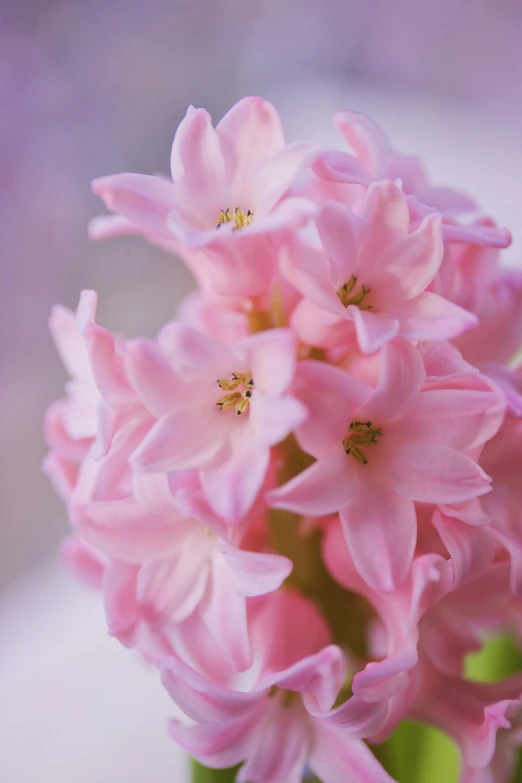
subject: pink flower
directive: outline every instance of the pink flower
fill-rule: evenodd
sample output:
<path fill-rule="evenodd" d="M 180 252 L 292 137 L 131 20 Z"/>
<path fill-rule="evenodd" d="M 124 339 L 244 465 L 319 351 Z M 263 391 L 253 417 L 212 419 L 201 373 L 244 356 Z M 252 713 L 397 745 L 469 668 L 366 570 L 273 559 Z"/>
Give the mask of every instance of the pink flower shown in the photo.
<path fill-rule="evenodd" d="M 194 723 L 186 724 L 173 720 L 170 733 L 182 747 L 208 767 L 221 768 L 245 762 L 237 776 L 238 783 L 301 783 L 306 763 L 326 783 L 336 783 L 348 779 L 356 783 L 392 783 L 392 779 L 379 765 L 361 738 L 372 734 L 386 715 L 386 704 L 368 704 L 354 696 L 335 710 L 331 708 L 345 678 L 345 662 L 342 650 L 328 643 L 328 633 L 320 614 L 311 603 L 294 592 L 287 592 L 272 595 L 254 620 L 253 636 L 258 642 L 256 649 L 257 669 L 250 681 L 226 687 L 209 680 L 174 657 L 167 658 L 162 665 L 164 684 L 172 698 Z"/>
<path fill-rule="evenodd" d="M 357 184 L 368 185 L 373 181 L 399 179 L 407 199 L 413 221 L 420 221 L 429 213 L 439 213 L 442 217 L 442 229 L 445 242 L 462 242 L 501 248 L 510 245 L 511 235 L 507 229 L 501 229 L 480 219 L 469 225 L 459 223 L 461 215 L 473 215 L 478 210 L 475 203 L 470 197 L 445 187 L 435 187 L 430 184 L 422 162 L 418 157 L 404 155 L 397 152 L 379 126 L 364 114 L 346 111 L 337 114 L 333 120 L 357 157 L 335 151 L 328 151 L 319 156 L 314 165 L 314 171 L 321 177 L 333 183 Z"/>
<path fill-rule="evenodd" d="M 298 309 L 291 323 L 298 331 L 302 320 L 314 317 L 311 328 L 316 328 L 319 334 L 326 324 L 337 333 L 336 345 L 349 342 L 354 331 L 361 351 L 369 354 L 375 352 L 391 338 L 399 336 L 414 340 L 435 340 L 453 337 L 477 324 L 477 317 L 426 289 L 437 273 L 442 259 L 443 250 L 439 216 L 428 216 L 411 234 L 409 213 L 405 196 L 393 182 L 382 182 L 369 187 L 359 218 L 340 203 L 328 202 L 315 220 L 324 252 L 304 246 L 295 246 L 289 249 L 282 264 L 282 272 L 303 295 L 317 306 L 316 312 L 302 316 Z M 310 340 L 309 332 L 303 338 Z"/>
<path fill-rule="evenodd" d="M 284 439 L 306 416 L 305 406 L 288 393 L 296 367 L 296 338 L 288 329 L 274 329 L 246 338 L 231 349 L 179 324 L 170 324 L 162 333 L 159 340 L 163 355 L 152 345 L 143 341 L 135 342 L 130 349 L 127 368 L 134 386 L 146 407 L 158 421 L 133 455 L 132 464 L 137 470 L 172 471 L 198 469 L 202 487 L 214 512 L 228 522 L 238 522 L 251 508 L 268 470 L 271 447 Z"/>
<path fill-rule="evenodd" d="M 511 562 L 511 589 L 515 595 L 522 598 L 522 521 L 520 511 L 522 504 L 522 488 L 520 482 L 520 466 L 522 462 L 522 418 L 507 416 L 504 424 L 497 435 L 487 444 L 481 456 L 481 464 L 493 479 L 492 491 L 483 504 L 492 521 L 489 528 L 496 539 L 509 555 Z"/>
<path fill-rule="evenodd" d="M 224 525 L 214 529 L 207 524 L 182 515 L 165 474 L 137 474 L 133 476 L 132 494 L 121 497 L 126 488 L 122 485 L 112 498 L 83 498 L 71 507 L 71 518 L 75 529 L 95 552 L 100 553 L 105 563 L 101 588 L 104 594 L 109 632 L 129 647 L 136 647 L 153 658 L 176 649 L 187 648 L 186 636 L 192 634 L 192 625 L 188 629 L 182 624 L 195 613 L 212 639 L 214 659 L 219 661 L 226 672 L 244 669 L 250 665 L 250 644 L 247 629 L 247 599 L 277 589 L 293 568 L 288 558 L 269 553 L 244 551 L 231 543 Z M 70 545 L 66 559 L 83 572 L 92 573 L 97 569 L 82 567 L 90 562 L 86 552 Z M 109 470 L 114 467 L 111 452 L 99 464 L 107 461 Z M 215 664 L 212 673 L 216 674 L 219 668 Z"/>
<path fill-rule="evenodd" d="M 459 382 L 445 388 L 424 388 L 425 372 L 419 352 L 407 341 L 392 341 L 383 350 L 379 383 L 375 390 L 336 368 L 310 361 L 299 364 L 295 391 L 309 411 L 309 418 L 295 430 L 302 448 L 318 461 L 286 484 L 267 493 L 267 500 L 272 507 L 287 509 L 301 514 L 322 515 L 339 511 L 348 545 L 358 570 L 371 587 L 391 591 L 405 579 L 411 564 L 416 540 L 416 521 L 415 502 L 449 505 L 468 501 L 490 491 L 490 479 L 466 452 L 476 449 L 493 436 L 501 425 L 506 407 L 503 398 L 484 384 L 476 386 L 470 380 L 466 386 Z"/>
<path fill-rule="evenodd" d="M 244 98 L 230 110 L 214 129 L 209 114 L 202 109 L 189 108 L 175 135 L 171 157 L 172 180 L 136 174 L 122 174 L 100 178 L 93 182 L 93 191 L 103 198 L 108 208 L 124 218 L 115 229 L 111 223 L 96 224 L 95 235 L 99 237 L 132 230 L 145 235 L 181 254 L 206 288 L 228 295 L 252 296 L 262 293 L 276 268 L 271 236 L 306 221 L 313 212 L 312 206 L 304 200 L 293 199 L 277 206 L 312 153 L 312 145 L 304 143 L 286 144 L 280 118 L 272 105 L 260 98 Z"/>
<path fill-rule="evenodd" d="M 96 292 L 87 290 L 82 292 L 76 313 L 58 305 L 53 308 L 49 324 L 51 334 L 63 363 L 71 378 L 66 385 L 66 398 L 57 401 L 48 409 L 45 419 L 45 437 L 51 449 L 45 460 L 44 469 L 51 479 L 60 495 L 67 500 L 77 481 L 79 464 L 89 450 L 97 435 L 99 394 L 92 372 L 83 333 L 86 323 L 95 319 L 97 300 Z"/>

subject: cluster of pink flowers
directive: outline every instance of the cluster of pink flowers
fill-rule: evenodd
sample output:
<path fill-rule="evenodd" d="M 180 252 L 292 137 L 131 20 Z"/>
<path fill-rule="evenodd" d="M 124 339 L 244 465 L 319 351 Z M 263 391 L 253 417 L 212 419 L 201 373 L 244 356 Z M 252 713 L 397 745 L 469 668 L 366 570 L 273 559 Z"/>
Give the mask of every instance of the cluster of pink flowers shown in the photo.
<path fill-rule="evenodd" d="M 487 634 L 505 631 L 522 635 L 522 402 L 522 368 L 515 362 L 522 340 L 522 275 L 498 267 L 498 253 L 511 239 L 464 194 L 431 185 L 418 159 L 397 153 L 381 130 L 365 116 L 346 111 L 334 117 L 347 151 L 326 150 L 307 143 L 286 143 L 277 111 L 263 99 L 249 97 L 236 104 L 214 128 L 206 111 L 190 108 L 175 134 L 171 158 L 172 179 L 126 173 L 95 180 L 93 188 L 114 214 L 96 219 L 90 228 L 94 238 L 136 233 L 185 261 L 200 285 L 153 340 L 123 338 L 95 323 L 96 293 L 84 290 L 76 313 L 56 306 L 50 321 L 55 343 L 72 380 L 46 417 L 46 436 L 51 449 L 44 467 L 66 503 L 73 533 L 63 548 L 67 559 L 81 577 L 102 590 L 109 633 L 159 667 L 165 688 L 184 715 L 170 725 L 173 738 L 206 767 L 226 768 L 241 764 L 237 783 L 299 783 L 309 769 L 324 783 L 385 783 L 392 780 L 366 744 L 385 740 L 404 717 L 429 723 L 448 733 L 460 747 L 462 782 L 507 783 L 522 734 L 522 674 L 491 685 L 465 680 L 465 656 L 480 649 Z"/>

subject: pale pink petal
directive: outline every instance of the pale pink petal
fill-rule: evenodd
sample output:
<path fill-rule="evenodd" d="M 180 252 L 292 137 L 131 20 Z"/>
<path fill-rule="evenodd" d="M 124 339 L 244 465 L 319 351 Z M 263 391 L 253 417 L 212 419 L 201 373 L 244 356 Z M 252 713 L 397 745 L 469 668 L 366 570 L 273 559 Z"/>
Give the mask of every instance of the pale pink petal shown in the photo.
<path fill-rule="evenodd" d="M 257 783 L 301 783 L 310 742 L 306 724 L 299 710 L 299 704 L 286 709 L 275 700 L 269 703 L 263 720 L 252 739 L 251 749 L 246 762 L 237 775 L 237 783 L 249 783 L 253 780 Z"/>
<path fill-rule="evenodd" d="M 140 617 L 140 609 L 138 605 L 136 593 L 136 582 L 139 570 L 137 566 L 117 561 L 109 564 L 105 572 L 103 582 L 104 605 L 109 633 L 117 638 L 125 645 L 132 646 L 134 631 Z"/>
<path fill-rule="evenodd" d="M 351 375 L 324 362 L 302 361 L 298 366 L 295 388 L 296 395 L 304 404 L 308 412 L 308 417 L 296 430 L 296 436 L 302 449 L 318 458 L 328 455 L 340 445 L 353 418 L 357 409 L 371 397 L 371 388 Z"/>
<path fill-rule="evenodd" d="M 352 501 L 356 488 L 355 475 L 351 468 L 350 459 L 340 445 L 339 450 L 320 459 L 311 466 L 283 486 L 267 492 L 266 499 L 269 506 L 273 508 L 280 508 L 302 514 L 323 515 L 337 512 Z"/>
<path fill-rule="evenodd" d="M 168 622 L 179 623 L 186 619 L 201 602 L 210 576 L 210 562 L 212 538 L 199 533 L 197 523 L 192 523 L 196 529 L 194 535 L 190 535 L 190 527 L 186 531 L 183 541 L 168 556 L 156 558 L 141 567 L 137 582 L 137 594 L 141 603 L 152 618 L 167 618 Z M 204 539 L 210 539 L 210 543 Z"/>
<path fill-rule="evenodd" d="M 236 719 L 242 719 L 256 709 L 257 694 L 245 693 L 232 690 L 223 685 L 200 674 L 175 656 L 170 656 L 160 662 L 161 679 L 167 691 L 173 700 L 188 717 L 204 723 L 227 723 Z"/>
<path fill-rule="evenodd" d="M 332 285 L 335 290 L 339 288 L 358 272 L 356 239 L 353 225 L 354 215 L 343 205 L 336 202 L 328 202 L 322 209 L 316 219 L 316 224 L 322 244 L 330 264 L 330 272 Z"/>
<path fill-rule="evenodd" d="M 348 737 L 340 731 L 322 726 L 317 726 L 314 733 L 314 742 L 309 760 L 310 765 L 313 771 L 323 783 L 396 783 L 381 766 L 365 743 L 361 740 Z"/>
<path fill-rule="evenodd" d="M 311 699 L 305 696 L 305 704 L 308 710 L 317 720 L 315 725 L 342 730 L 344 737 L 348 740 L 348 736 L 361 738 L 371 736 L 381 728 L 387 713 L 387 706 L 384 700 L 379 703 L 376 699 L 372 704 L 369 700 L 365 701 L 357 696 L 352 696 L 341 705 L 327 712 L 321 712 L 311 708 Z"/>
<path fill-rule="evenodd" d="M 264 672 L 265 683 L 271 675 L 277 676 L 305 658 L 313 656 L 331 643 L 331 632 L 322 612 L 316 603 L 302 595 L 298 590 L 287 585 L 284 589 L 270 593 L 257 604 L 257 610 L 250 623 L 252 646 L 260 660 L 260 671 Z"/>
<path fill-rule="evenodd" d="M 232 205 L 224 203 L 227 199 L 228 194 L 225 188 L 225 166 L 218 135 L 213 127 L 210 115 L 204 109 L 196 109 L 191 106 L 176 131 L 171 152 L 171 171 L 178 203 L 199 223 L 198 227 L 210 229 L 217 225 L 220 211 Z"/>
<path fill-rule="evenodd" d="M 395 489 L 406 498 L 419 502 L 439 504 L 459 503 L 483 495 L 491 490 L 489 478 L 479 466 L 470 457 L 445 446 L 427 446 L 401 445 L 394 454 L 392 463 L 389 467 L 389 477 Z"/>
<path fill-rule="evenodd" d="M 124 173 L 95 179 L 92 184 L 93 192 L 103 199 L 108 209 L 141 226 L 148 231 L 168 238 L 172 238 L 168 225 L 168 215 L 176 206 L 176 190 L 172 183 L 159 177 L 128 173 Z"/>
<path fill-rule="evenodd" d="M 367 171 L 371 173 L 374 178 L 380 178 L 385 172 L 395 153 L 387 137 L 378 125 L 365 115 L 361 113 L 346 110 L 335 115 L 334 122 Z"/>
<path fill-rule="evenodd" d="M 278 202 L 292 186 L 298 177 L 305 169 L 314 156 L 314 145 L 306 142 L 296 142 L 289 144 L 266 160 L 262 162 L 255 174 L 253 185 L 255 192 L 255 199 L 254 210 L 257 209 L 260 215 L 267 215 L 275 206 L 279 212 Z M 310 214 L 315 214 L 316 209 L 312 208 Z M 310 201 L 309 210 L 312 205 Z"/>
<path fill-rule="evenodd" d="M 378 384 L 373 394 L 363 407 L 365 417 L 370 420 L 381 421 L 393 418 L 408 410 L 418 396 L 425 380 L 425 371 L 422 358 L 417 348 L 408 341 L 395 339 L 384 346 L 379 357 L 379 379 Z"/>
<path fill-rule="evenodd" d="M 205 723 L 193 725 L 186 725 L 174 720 L 169 723 L 169 733 L 176 743 L 191 756 L 197 759 L 205 766 L 217 769 L 233 768 L 247 756 L 250 746 L 250 736 L 253 728 L 258 721 L 258 715 L 253 712 L 233 721 Z"/>
<path fill-rule="evenodd" d="M 194 395 L 194 386 L 181 381 L 153 343 L 144 339 L 137 339 L 127 342 L 125 357 L 125 366 L 130 382 L 145 406 L 152 415 L 159 418 L 170 411 L 176 404 L 189 401 Z"/>
<path fill-rule="evenodd" d="M 372 354 L 379 350 L 386 342 L 396 336 L 399 332 L 399 321 L 395 318 L 384 316 L 360 309 L 354 305 L 349 305 L 347 311 L 354 322 L 358 343 L 361 351 L 366 354 Z"/>
<path fill-rule="evenodd" d="M 405 195 L 396 184 L 388 180 L 371 184 L 367 192 L 364 203 L 362 217 L 367 227 L 366 231 L 359 245 L 359 260 L 360 268 L 370 272 L 374 270 L 378 272 L 380 268 L 379 260 L 382 256 L 383 251 L 405 236 L 408 232 L 410 223 L 410 217 L 408 205 Z"/>
<path fill-rule="evenodd" d="M 375 263 L 385 268 L 386 274 L 395 278 L 394 283 L 398 289 L 395 293 L 396 298 L 410 299 L 424 291 L 434 278 L 441 264 L 444 249 L 441 232 L 440 215 L 428 215 L 416 230 L 399 239 L 388 248 L 384 248 L 379 260 Z"/>
<path fill-rule="evenodd" d="M 416 514 L 413 502 L 397 494 L 392 486 L 380 482 L 370 475 L 360 479 L 356 495 L 351 503 L 339 511 L 346 540 L 356 568 L 364 579 L 372 588 L 382 591 L 391 591 L 405 579 L 411 565 L 416 544 L 417 530 Z"/>
<path fill-rule="evenodd" d="M 221 412 L 209 402 L 205 403 L 180 405 L 157 422 L 138 448 L 134 452 L 131 459 L 133 465 L 140 469 L 163 471 L 186 470 L 200 467 L 208 463 L 225 444 L 229 428 L 226 416 L 220 416 Z"/>
<path fill-rule="evenodd" d="M 81 294 L 76 314 L 58 304 L 53 307 L 49 321 L 49 328 L 61 360 L 70 376 L 77 379 L 90 379 L 91 371 L 82 333 L 87 323 L 95 320 L 97 304 L 97 295 L 94 291 L 84 290 Z"/>
<path fill-rule="evenodd" d="M 265 445 L 238 438 L 238 442 L 219 455 L 211 462 L 201 469 L 200 474 L 202 486 L 211 508 L 226 521 L 231 523 L 239 521 L 251 508 L 260 489 L 268 468 L 270 457 L 270 449 Z"/>
<path fill-rule="evenodd" d="M 107 330 L 93 323 L 89 323 L 86 327 L 84 333 L 92 367 L 93 374 L 100 393 L 111 407 L 118 407 L 135 402 L 135 396 L 127 380 L 122 358 L 118 355 L 114 336 Z"/>
<path fill-rule="evenodd" d="M 322 179 L 332 182 L 348 184 L 359 184 L 368 186 L 371 180 L 368 172 L 357 158 L 346 153 L 335 150 L 328 150 L 320 153 L 315 160 L 312 167 L 315 174 Z"/>
<path fill-rule="evenodd" d="M 356 349 L 356 338 L 353 322 L 345 318 L 342 313 L 334 314 L 320 307 L 309 299 L 303 298 L 291 314 L 290 323 L 292 328 L 304 343 L 326 349 L 336 346 L 341 346 Z"/>
<path fill-rule="evenodd" d="M 442 228 L 444 240 L 449 243 L 465 243 L 481 245 L 486 247 L 501 248 L 509 247 L 512 241 L 512 235 L 508 229 L 494 226 L 485 226 L 478 223 L 470 225 L 463 225 L 444 223 Z"/>
<path fill-rule="evenodd" d="M 434 293 L 425 291 L 412 299 L 401 302 L 394 303 L 393 314 L 399 322 L 398 334 L 402 337 L 414 340 L 441 340 L 450 339 L 478 325 L 477 316 Z"/>
<path fill-rule="evenodd" d="M 408 639 L 396 650 L 382 661 L 369 663 L 364 669 L 355 675 L 352 687 L 354 694 L 366 702 L 373 704 L 384 703 L 387 699 L 391 698 L 408 686 L 409 682 L 409 676 L 408 672 L 414 668 L 418 661 L 417 643 L 419 634 L 414 630 L 412 637 Z"/>
<path fill-rule="evenodd" d="M 162 329 L 158 337 L 158 342 L 162 351 L 168 359 L 177 375 L 187 383 L 204 378 L 209 378 L 216 381 L 220 378 L 227 377 L 226 373 L 244 369 L 233 366 L 237 361 L 232 353 L 226 346 L 195 330 L 181 323 L 171 322 Z"/>
<path fill-rule="evenodd" d="M 282 248 L 280 257 L 280 269 L 282 274 L 298 291 L 317 305 L 340 319 L 345 319 L 345 310 L 338 297 L 334 286 L 330 278 L 328 261 L 323 253 L 316 249 L 302 245 Z"/>
<path fill-rule="evenodd" d="M 255 391 L 251 401 L 249 422 L 254 439 L 269 446 L 274 445 L 282 441 L 297 427 L 303 423 L 307 417 L 307 410 L 303 403 L 292 397 L 269 398 L 256 395 Z"/>
<path fill-rule="evenodd" d="M 75 506 L 71 512 L 73 525 L 89 543 L 114 558 L 133 563 L 140 563 L 163 554 L 171 548 L 177 539 L 178 519 L 174 512 L 167 516 L 164 511 L 152 510 L 137 503 L 133 498 L 109 502 L 98 502 Z"/>
<path fill-rule="evenodd" d="M 463 359 L 461 352 L 449 342 L 440 340 L 435 342 L 427 341 L 418 343 L 417 348 L 422 355 L 428 380 L 434 381 L 445 379 L 455 378 L 478 373 L 478 369 Z"/>
<path fill-rule="evenodd" d="M 225 159 L 227 174 L 236 199 L 249 195 L 253 167 L 259 164 L 259 159 L 269 157 L 283 148 L 285 144 L 285 139 L 282 123 L 275 107 L 263 98 L 255 97 L 247 97 L 236 103 L 218 123 L 216 130 Z M 238 202 L 232 206 L 254 209 L 254 205 L 245 205 Z"/>
<path fill-rule="evenodd" d="M 312 697 L 310 703 L 314 709 L 319 710 L 323 713 L 331 708 L 344 682 L 346 674 L 346 660 L 341 648 L 335 645 L 329 645 L 314 655 L 302 659 L 283 671 L 263 677 L 259 684 L 259 688 L 269 688 L 273 685 L 277 685 L 280 689 L 307 694 Z M 311 714 L 315 714 L 311 708 Z"/>
<path fill-rule="evenodd" d="M 491 546 L 491 538 L 488 532 L 484 535 L 469 525 L 457 519 L 450 518 L 437 510 L 432 516 L 432 523 L 439 533 L 444 544 L 450 555 L 455 577 L 456 584 L 461 584 L 484 572 L 491 563 L 495 553 L 494 547 Z"/>
<path fill-rule="evenodd" d="M 289 329 L 270 329 L 246 338 L 237 347 L 237 352 L 245 357 L 245 365 L 251 372 L 255 387 L 264 395 L 275 396 L 285 393 L 292 382 L 296 366 L 297 342 L 295 334 Z"/>
<path fill-rule="evenodd" d="M 292 561 L 282 555 L 259 552 L 254 552 L 237 549 L 224 543 L 218 546 L 222 551 L 225 561 L 231 573 L 238 594 L 247 597 L 253 597 L 263 595 L 278 589 L 291 572 L 293 567 Z"/>
<path fill-rule="evenodd" d="M 246 604 L 245 598 L 238 594 L 234 577 L 223 554 L 217 548 L 213 554 L 211 562 L 211 583 L 201 606 L 201 618 L 211 637 L 214 644 L 230 663 L 234 671 L 244 671 L 252 664 L 252 652 L 248 630 Z"/>
<path fill-rule="evenodd" d="M 404 438 L 408 443 L 420 445 L 427 444 L 448 446 L 461 451 L 466 451 L 483 444 L 494 436 L 502 424 L 505 411 L 505 401 L 500 394 L 493 392 L 455 389 L 440 389 L 421 393 L 407 414 L 407 421 L 404 425 Z"/>

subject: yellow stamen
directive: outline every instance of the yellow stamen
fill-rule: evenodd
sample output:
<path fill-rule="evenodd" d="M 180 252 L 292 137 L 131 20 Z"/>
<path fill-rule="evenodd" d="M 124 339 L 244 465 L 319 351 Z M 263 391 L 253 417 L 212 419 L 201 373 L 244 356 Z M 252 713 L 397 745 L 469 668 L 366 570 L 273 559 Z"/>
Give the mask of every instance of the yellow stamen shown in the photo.
<path fill-rule="evenodd" d="M 342 442 L 343 447 L 347 455 L 351 456 L 357 461 L 362 464 L 368 464 L 368 460 L 365 449 L 375 445 L 383 434 L 382 428 L 373 426 L 371 421 L 366 422 L 352 421 L 346 436 Z"/>
<path fill-rule="evenodd" d="M 216 404 L 220 406 L 220 410 L 225 410 L 235 406 L 237 416 L 243 414 L 249 406 L 250 400 L 254 386 L 253 380 L 251 374 L 247 372 L 239 372 L 233 374 L 231 379 L 217 379 L 218 386 L 225 391 L 232 392 L 219 399 Z M 239 387 L 242 387 L 241 391 Z"/>
<path fill-rule="evenodd" d="M 233 230 L 236 230 L 244 228 L 250 224 L 254 218 L 254 214 L 249 210 L 245 213 L 242 209 L 236 207 L 233 214 L 229 208 L 225 210 L 221 210 L 218 219 L 217 228 L 229 222 L 234 222 Z"/>
<path fill-rule="evenodd" d="M 357 285 L 357 277 L 352 275 L 346 283 L 337 290 L 337 295 L 345 308 L 350 305 L 354 305 L 358 307 L 362 310 L 371 310 L 373 305 L 364 304 L 365 299 L 369 295 L 371 290 L 362 285 L 358 291 L 355 290 Z"/>

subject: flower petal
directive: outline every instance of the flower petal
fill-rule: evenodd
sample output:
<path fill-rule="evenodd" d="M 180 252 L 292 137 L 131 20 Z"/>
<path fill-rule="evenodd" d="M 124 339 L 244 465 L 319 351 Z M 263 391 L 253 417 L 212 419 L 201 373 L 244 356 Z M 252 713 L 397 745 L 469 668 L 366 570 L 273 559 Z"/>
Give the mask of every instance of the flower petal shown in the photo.
<path fill-rule="evenodd" d="M 303 423 L 307 416 L 307 410 L 303 403 L 296 399 L 288 396 L 284 397 L 269 398 L 258 395 L 254 392 L 250 407 L 249 422 L 251 426 L 253 435 L 256 440 L 267 445 L 274 445 L 282 441 L 297 427 Z"/>
<path fill-rule="evenodd" d="M 244 597 L 252 597 L 264 595 L 277 589 L 290 574 L 293 567 L 292 561 L 282 555 L 259 552 L 254 552 L 237 549 L 223 543 L 220 547 L 227 565 L 230 570 L 237 592 Z"/>
<path fill-rule="evenodd" d="M 319 725 L 315 729 L 314 743 L 309 760 L 312 770 L 323 783 L 339 783 L 346 781 L 353 783 L 396 783 L 381 766 L 372 753 L 368 746 L 361 740 L 352 738 L 339 731 Z"/>
<path fill-rule="evenodd" d="M 230 207 L 226 202 L 228 195 L 225 188 L 225 167 L 218 135 L 213 127 L 210 115 L 204 109 L 196 109 L 191 106 L 176 131 L 171 152 L 171 171 L 178 203 L 197 220 L 199 217 L 200 228 L 214 228 L 218 221 L 220 210 Z"/>
<path fill-rule="evenodd" d="M 389 475 L 395 489 L 406 498 L 419 502 L 439 504 L 448 504 L 464 502 L 489 492 L 491 480 L 477 464 L 466 455 L 445 446 L 429 446 L 401 445 L 395 452 L 390 469 Z"/>
<path fill-rule="evenodd" d="M 368 477 L 359 481 L 356 495 L 351 504 L 340 510 L 340 514 L 346 541 L 358 572 L 371 587 L 380 591 L 390 592 L 405 579 L 411 565 L 415 548 L 417 535 L 417 521 L 413 502 L 398 495 L 392 486 L 379 482 Z"/>
<path fill-rule="evenodd" d="M 293 479 L 284 485 L 266 493 L 266 500 L 269 507 L 283 509 L 302 514 L 323 515 L 336 512 L 345 507 L 353 499 L 356 485 L 354 473 L 350 471 L 349 459 L 341 446 L 338 451 L 320 459 Z"/>
<path fill-rule="evenodd" d="M 177 404 L 193 399 L 194 387 L 180 380 L 152 342 L 142 339 L 137 339 L 127 342 L 125 357 L 125 366 L 130 382 L 145 406 L 152 415 L 159 418 L 170 411 Z"/>
<path fill-rule="evenodd" d="M 396 336 L 399 332 L 399 320 L 363 310 L 354 305 L 349 305 L 347 311 L 354 321 L 358 343 L 361 351 L 366 354 L 372 354 L 376 352 L 389 340 Z"/>
<path fill-rule="evenodd" d="M 151 233 L 172 239 L 168 224 L 168 214 L 176 208 L 176 189 L 173 184 L 159 177 L 129 173 L 123 173 L 95 179 L 92 184 L 93 192 L 103 199 L 108 209 L 141 226 Z"/>
<path fill-rule="evenodd" d="M 353 224 L 354 216 L 344 205 L 333 201 L 327 203 L 321 210 L 315 221 L 323 247 L 328 258 L 330 266 L 331 281 L 335 290 L 347 283 L 351 276 L 357 275 L 357 248 Z"/>
<path fill-rule="evenodd" d="M 89 543 L 114 558 L 133 563 L 140 563 L 161 555 L 170 549 L 177 540 L 179 520 L 174 511 L 167 515 L 164 510 L 152 509 L 137 503 L 133 498 L 115 501 L 97 502 L 75 506 L 71 512 L 73 525 Z"/>
<path fill-rule="evenodd" d="M 477 316 L 434 293 L 425 291 L 414 298 L 394 304 L 393 315 L 397 318 L 399 325 L 398 334 L 402 337 L 414 340 L 442 340 L 452 338 L 478 325 L 478 320 Z"/>
<path fill-rule="evenodd" d="M 406 439 L 408 443 L 420 445 L 426 444 L 447 446 L 462 451 L 467 451 L 483 444 L 494 436 L 502 424 L 505 411 L 505 400 L 497 392 L 478 391 L 462 389 L 440 389 L 423 392 L 408 412 L 408 423 Z"/>
<path fill-rule="evenodd" d="M 264 480 L 270 459 L 270 449 L 262 444 L 250 443 L 246 440 L 240 443 L 236 442 L 230 446 L 200 471 L 201 484 L 212 510 L 230 524 L 239 521 L 251 508 Z"/>
<path fill-rule="evenodd" d="M 272 155 L 285 147 L 284 131 L 278 112 L 272 104 L 260 97 L 248 97 L 239 101 L 225 114 L 216 127 L 216 131 L 224 154 L 227 174 L 238 204 L 231 205 L 253 209 L 258 205 L 240 203 L 241 196 L 248 198 L 252 179 L 252 169 L 260 164 L 258 160 Z"/>
<path fill-rule="evenodd" d="M 225 444 L 229 429 L 225 416 L 220 416 L 221 411 L 210 409 L 210 403 L 180 405 L 157 422 L 131 457 L 132 464 L 138 469 L 162 471 L 186 470 L 200 467 L 208 463 Z"/>
<path fill-rule="evenodd" d="M 255 387 L 264 395 L 277 396 L 286 392 L 294 376 L 296 365 L 297 343 L 296 335 L 289 329 L 270 329 L 248 337 L 237 346 L 238 353 L 244 354 L 246 366 L 250 369 Z"/>
<path fill-rule="evenodd" d="M 381 422 L 399 416 L 402 412 L 407 411 L 418 396 L 425 380 L 425 371 L 422 358 L 417 348 L 407 341 L 399 339 L 395 339 L 384 346 L 379 357 L 380 363 L 378 384 L 373 394 L 364 406 L 364 416 L 371 420 Z"/>
<path fill-rule="evenodd" d="M 298 366 L 295 388 L 295 393 L 307 408 L 308 417 L 296 430 L 296 436 L 302 449 L 318 458 L 324 457 L 336 449 L 342 441 L 357 409 L 371 397 L 371 388 L 346 372 L 323 362 L 309 361 L 301 361 Z"/>

